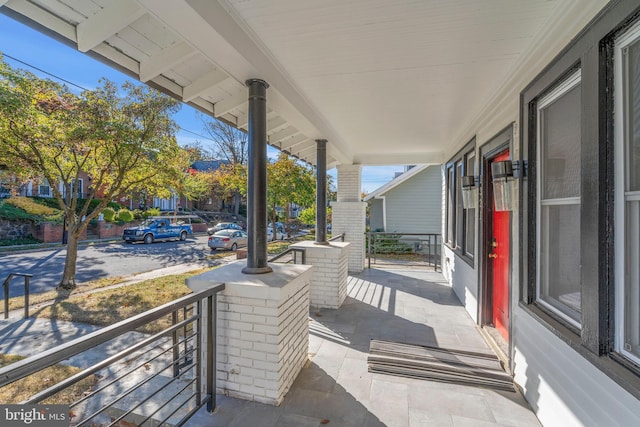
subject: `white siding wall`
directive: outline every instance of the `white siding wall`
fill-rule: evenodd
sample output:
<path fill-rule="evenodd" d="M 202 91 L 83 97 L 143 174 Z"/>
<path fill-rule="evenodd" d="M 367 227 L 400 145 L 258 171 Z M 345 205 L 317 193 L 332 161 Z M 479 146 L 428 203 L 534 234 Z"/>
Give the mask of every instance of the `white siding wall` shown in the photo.
<path fill-rule="evenodd" d="M 442 229 L 442 210 L 441 199 L 442 183 L 440 165 L 435 165 L 429 167 L 385 193 L 386 200 L 387 226 L 385 231 L 392 232 L 440 233 Z"/>
<path fill-rule="evenodd" d="M 536 320 L 519 308 L 515 308 L 516 325 L 514 329 L 515 349 L 514 353 L 515 369 L 515 380 L 522 388 L 526 398 L 542 423 L 545 427 L 600 426 L 640 426 L 640 402 L 619 386 Z"/>
<path fill-rule="evenodd" d="M 478 305 L 478 289 L 477 274 L 473 267 L 459 257 L 447 246 L 443 246 L 443 259 L 442 270 L 445 277 L 453 289 L 458 299 L 462 302 L 472 319 L 477 323 Z"/>
<path fill-rule="evenodd" d="M 625 390 L 541 323 L 519 307 L 520 270 L 518 261 L 523 254 L 519 254 L 518 227 L 520 220 L 515 211 L 512 220 L 512 242 L 511 311 L 514 380 L 523 390 L 525 397 L 545 427 L 612 426 L 640 426 L 640 401 Z M 453 144 L 446 157 L 451 157 L 475 135 L 478 148 L 511 123 L 515 124 L 512 151 L 513 158 L 520 158 L 518 137 L 519 133 L 519 95 L 522 90 L 576 34 L 578 28 L 582 28 L 607 2 L 594 0 L 584 3 L 584 10 L 576 17 L 575 26 L 563 28 L 560 32 L 547 40 L 548 49 L 540 49 L 535 56 L 531 56 L 514 79 L 504 86 L 474 123 L 469 125 L 464 136 Z M 445 246 L 443 250 L 443 273 L 471 316 L 477 320 L 478 304 L 477 297 L 478 279 L 475 271 Z M 479 243 L 475 254 L 478 260 L 482 256 Z M 444 205 L 444 187 L 440 196 Z"/>

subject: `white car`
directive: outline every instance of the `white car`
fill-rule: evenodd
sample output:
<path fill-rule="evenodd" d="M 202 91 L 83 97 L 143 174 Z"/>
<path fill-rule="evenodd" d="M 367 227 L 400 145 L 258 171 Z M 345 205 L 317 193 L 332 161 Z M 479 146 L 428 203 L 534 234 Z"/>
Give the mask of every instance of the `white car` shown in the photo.
<path fill-rule="evenodd" d="M 267 232 L 267 241 L 280 240 L 284 240 L 286 237 L 286 233 L 285 233 L 280 229 L 276 229 L 276 234 L 274 239 L 273 228 L 274 227 L 268 227 Z"/>

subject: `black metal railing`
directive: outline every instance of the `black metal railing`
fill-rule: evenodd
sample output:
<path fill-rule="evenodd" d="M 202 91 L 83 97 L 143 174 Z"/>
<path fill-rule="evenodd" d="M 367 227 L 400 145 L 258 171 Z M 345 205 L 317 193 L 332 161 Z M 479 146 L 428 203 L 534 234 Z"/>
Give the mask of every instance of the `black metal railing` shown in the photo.
<path fill-rule="evenodd" d="M 341 233 L 341 234 L 334 236 L 327 240 L 330 242 L 336 241 L 340 240 L 340 241 L 344 242 L 345 240 L 346 233 Z"/>
<path fill-rule="evenodd" d="M 288 249 L 274 256 L 267 261 L 270 262 L 275 262 L 279 260 L 284 259 L 286 255 L 291 255 L 289 259 L 284 263 L 302 264 L 306 264 L 306 254 L 304 249 L 298 248 L 288 248 Z M 298 254 L 300 254 L 300 262 L 298 262 Z"/>
<path fill-rule="evenodd" d="M 225 288 L 223 283 L 209 289 L 189 295 L 66 343 L 37 355 L 29 357 L 0 369 L 0 387 L 6 386 L 56 364 L 66 364 L 79 367 L 81 371 L 40 391 L 20 403 L 25 404 L 43 403 L 68 405 L 75 416 L 71 425 L 95 425 L 114 426 L 123 421 L 134 426 L 149 423 L 153 425 L 182 425 L 206 403 L 208 412 L 215 410 L 217 294 Z M 60 393 L 68 390 L 72 386 L 81 388 L 71 393 L 72 398 L 64 398 Z"/>
<path fill-rule="evenodd" d="M 367 232 L 367 248 L 368 268 L 371 268 L 372 259 L 374 264 L 381 262 L 414 262 L 431 267 L 436 271 L 441 271 L 441 252 L 442 240 L 440 234 L 430 233 L 413 233 Z"/>
<path fill-rule="evenodd" d="M 9 314 L 9 292 L 10 284 L 11 280 L 15 277 L 24 277 L 24 316 L 25 318 L 29 317 L 29 307 L 30 279 L 32 276 L 31 274 L 19 273 L 10 273 L 3 283 L 4 293 L 4 318 L 8 320 Z"/>

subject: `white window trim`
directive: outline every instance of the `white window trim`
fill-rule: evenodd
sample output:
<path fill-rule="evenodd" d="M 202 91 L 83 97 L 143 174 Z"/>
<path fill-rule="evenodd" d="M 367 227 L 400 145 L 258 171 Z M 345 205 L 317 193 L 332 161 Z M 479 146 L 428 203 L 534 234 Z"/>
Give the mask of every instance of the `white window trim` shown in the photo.
<path fill-rule="evenodd" d="M 49 183 L 46 179 L 43 179 L 42 183 L 38 182 L 38 196 L 41 197 L 46 197 L 50 198 L 53 196 L 52 192 L 52 188 Z M 41 191 L 43 188 L 47 188 L 47 194 L 45 194 Z M 31 181 L 30 184 L 32 184 Z M 30 193 L 31 195 L 31 190 Z"/>
<path fill-rule="evenodd" d="M 540 223 L 542 211 L 542 206 L 549 205 L 562 205 L 579 204 L 582 197 L 576 197 L 552 199 L 542 199 L 542 174 L 538 172 L 536 186 L 536 216 L 538 224 L 536 230 L 536 302 L 543 306 L 568 323 L 579 329 L 581 328 L 581 323 L 572 318 L 543 300 L 540 295 L 541 281 L 541 258 L 542 230 Z M 539 99 L 537 106 L 537 111 L 536 160 L 537 165 L 541 165 L 541 119 L 540 121 L 541 110 L 552 104 L 581 83 L 581 70 L 579 69 L 565 79 L 559 86 Z"/>
<path fill-rule="evenodd" d="M 467 240 L 467 236 L 466 223 L 470 214 L 469 210 L 473 210 L 473 218 L 471 219 L 474 224 L 474 230 L 477 230 L 477 210 L 478 209 L 474 208 L 465 210 L 465 248 L 463 248 L 463 253 L 472 260 L 475 258 L 477 240 L 477 231 L 474 234 L 473 239 L 473 243 L 471 249 L 474 252 L 468 252 L 467 249 L 468 244 Z M 464 164 L 464 171 L 465 175 L 469 175 L 470 172 L 472 176 L 476 177 L 476 157 L 475 146 L 474 149 L 463 156 Z M 472 160 L 473 164 L 472 171 L 467 171 L 467 168 L 469 160 Z"/>
<path fill-rule="evenodd" d="M 625 219 L 626 201 L 635 201 L 640 200 L 640 192 L 626 192 L 628 166 L 626 161 L 625 150 L 626 137 L 625 96 L 622 89 L 624 84 L 624 72 L 623 51 L 631 44 L 640 40 L 640 22 L 638 22 L 624 34 L 616 40 L 614 55 L 614 150 L 615 176 L 614 181 L 615 189 L 614 193 L 615 243 L 615 311 L 616 337 L 614 346 L 615 350 L 635 362 L 640 364 L 640 357 L 624 349 L 625 301 L 626 244 L 625 225 Z"/>

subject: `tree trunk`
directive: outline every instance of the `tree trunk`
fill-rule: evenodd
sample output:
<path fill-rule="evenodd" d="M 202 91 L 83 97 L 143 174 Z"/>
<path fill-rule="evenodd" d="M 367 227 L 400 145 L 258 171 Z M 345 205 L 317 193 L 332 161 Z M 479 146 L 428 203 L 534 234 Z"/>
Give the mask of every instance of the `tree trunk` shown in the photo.
<path fill-rule="evenodd" d="M 234 195 L 234 215 L 238 216 L 239 214 L 240 207 L 241 201 L 241 197 L 240 193 L 236 192 Z"/>
<path fill-rule="evenodd" d="M 67 248 L 67 252 L 65 260 L 65 266 L 62 279 L 58 286 L 58 289 L 70 290 L 76 288 L 76 282 L 75 280 L 78 244 L 78 240 L 80 233 L 80 228 L 77 224 L 70 227 L 68 233 Z"/>
<path fill-rule="evenodd" d="M 273 240 L 276 241 L 277 239 L 277 226 L 276 228 L 277 216 L 276 205 L 273 205 L 272 213 L 272 217 L 271 221 L 273 234 Z"/>

